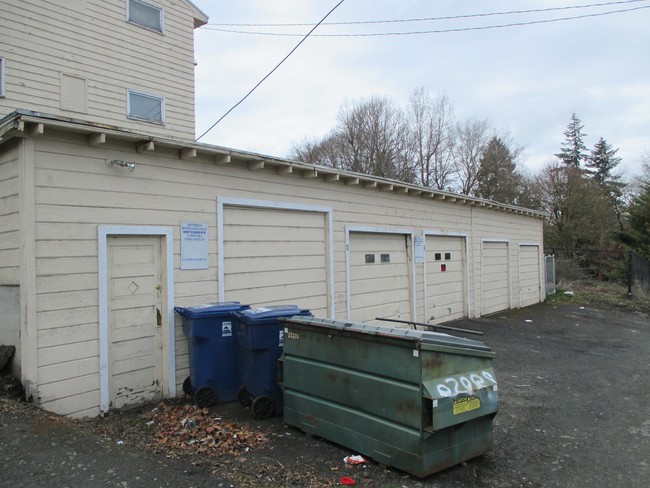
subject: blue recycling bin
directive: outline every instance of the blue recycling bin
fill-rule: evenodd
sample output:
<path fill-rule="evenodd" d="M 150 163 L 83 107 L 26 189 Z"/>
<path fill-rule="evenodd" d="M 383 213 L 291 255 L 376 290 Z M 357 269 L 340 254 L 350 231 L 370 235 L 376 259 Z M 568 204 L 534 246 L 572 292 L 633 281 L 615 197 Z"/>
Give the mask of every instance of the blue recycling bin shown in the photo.
<path fill-rule="evenodd" d="M 188 340 L 190 367 L 190 376 L 183 382 L 183 389 L 186 394 L 193 395 L 196 404 L 201 407 L 207 407 L 219 402 L 227 402 L 237 400 L 238 390 L 242 383 L 237 336 L 236 323 L 231 313 L 249 309 L 249 305 L 242 305 L 238 302 L 222 302 L 220 303 L 211 303 L 184 308 L 179 306 L 174 309 L 182 318 L 184 332 Z"/>
<path fill-rule="evenodd" d="M 296 316 L 313 316 L 309 310 L 302 309 L 295 305 L 275 305 L 240 311 L 233 314 L 236 319 L 243 383 L 238 392 L 238 399 L 244 406 L 251 406 L 253 417 L 257 419 L 265 419 L 282 413 L 283 407 L 283 394 L 278 384 L 277 371 L 277 364 L 282 354 L 284 343 L 284 329 L 279 319 Z"/>

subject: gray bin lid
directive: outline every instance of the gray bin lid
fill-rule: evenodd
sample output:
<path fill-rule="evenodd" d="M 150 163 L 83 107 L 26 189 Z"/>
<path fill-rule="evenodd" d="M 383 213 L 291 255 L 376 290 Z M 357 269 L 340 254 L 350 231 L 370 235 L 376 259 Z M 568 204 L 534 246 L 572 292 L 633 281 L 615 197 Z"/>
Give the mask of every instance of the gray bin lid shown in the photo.
<path fill-rule="evenodd" d="M 492 352 L 491 348 L 482 342 L 442 333 L 402 328 L 395 328 L 362 323 L 353 322 L 311 317 L 294 317 L 289 319 L 282 319 L 286 322 L 316 326 L 336 330 L 347 331 L 374 336 L 388 337 L 390 338 L 418 343 L 426 347 L 426 345 L 458 348 L 484 352 Z"/>

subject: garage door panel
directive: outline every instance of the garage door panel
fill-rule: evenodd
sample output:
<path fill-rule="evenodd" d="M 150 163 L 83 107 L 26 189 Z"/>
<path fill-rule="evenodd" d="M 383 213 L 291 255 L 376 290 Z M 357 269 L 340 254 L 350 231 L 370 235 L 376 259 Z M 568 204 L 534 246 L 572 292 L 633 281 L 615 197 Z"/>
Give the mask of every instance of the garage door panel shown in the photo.
<path fill-rule="evenodd" d="M 285 270 L 289 267 L 296 270 L 307 269 L 311 267 L 322 269 L 326 260 L 320 256 L 295 256 L 277 257 L 272 260 L 267 259 L 267 256 L 249 256 L 247 257 L 229 258 L 224 264 L 224 270 L 226 275 L 238 273 L 276 271 L 280 271 Z"/>
<path fill-rule="evenodd" d="M 356 294 L 371 293 L 380 293 L 382 292 L 395 293 L 399 294 L 399 299 L 402 300 L 409 297 L 409 288 L 406 283 L 400 282 L 402 281 L 388 278 L 376 278 L 378 279 L 359 280 L 355 281 L 355 287 L 359 290 Z M 378 297 L 376 301 L 380 301 Z"/>
<path fill-rule="evenodd" d="M 249 226 L 257 229 L 265 227 L 298 228 L 320 228 L 324 222 L 324 214 L 319 212 L 296 211 L 279 209 L 270 209 L 258 207 L 227 207 L 224 212 L 224 225 Z M 278 220 L 278 216 L 285 216 L 290 213 L 290 219 L 283 219 Z"/>
<path fill-rule="evenodd" d="M 298 284 L 287 284 L 278 286 L 266 287 L 249 287 L 229 290 L 225 297 L 226 301 L 237 300 L 255 306 L 285 304 L 295 304 L 301 307 L 306 308 L 303 302 L 310 297 L 319 296 L 327 292 L 327 288 L 321 283 L 302 283 Z M 321 304 L 318 308 L 322 308 Z"/>
<path fill-rule="evenodd" d="M 395 263 L 390 265 L 382 264 L 374 264 L 351 266 L 351 271 L 357 280 L 370 280 L 382 278 L 388 279 L 392 279 L 392 277 L 403 275 L 403 271 L 407 262 L 402 263 Z M 381 269 L 377 268 L 381 267 Z"/>
<path fill-rule="evenodd" d="M 256 228 L 249 226 L 229 226 L 229 241 L 236 242 L 245 242 L 251 240 L 251 232 L 255 233 L 255 241 L 281 242 L 285 241 L 290 242 L 296 241 L 303 242 L 322 242 L 322 228 L 304 227 L 300 228 L 296 227 L 281 227 L 261 226 Z"/>
<path fill-rule="evenodd" d="M 324 213 L 318 212 L 250 207 L 225 207 L 223 214 L 223 275 L 224 299 L 235 300 L 255 306 L 279 304 L 295 304 L 324 316 L 328 315 L 328 291 L 327 240 Z"/>
<path fill-rule="evenodd" d="M 266 257 L 287 256 L 323 256 L 325 248 L 324 242 L 286 241 L 271 242 L 263 240 L 257 241 L 237 241 L 224 243 L 224 250 L 225 256 L 232 257 L 257 257 L 262 256 Z"/>
<path fill-rule="evenodd" d="M 316 283 L 320 283 L 325 286 L 319 278 L 325 271 L 324 267 L 320 268 L 305 268 L 301 270 L 258 271 L 242 273 L 226 274 L 225 279 L 228 283 L 229 289 L 233 290 L 236 289 L 274 287 L 282 286 L 288 283 L 293 283 L 297 280 L 296 273 L 305 273 L 300 279 L 302 284 L 310 283 L 313 276 Z"/>
<path fill-rule="evenodd" d="M 465 289 L 464 284 L 461 277 L 456 281 L 450 282 L 450 283 L 431 286 L 428 286 L 429 292 L 429 296 L 434 297 L 432 298 L 441 297 L 452 296 L 456 297 L 459 301 L 463 302 L 463 294 Z"/>

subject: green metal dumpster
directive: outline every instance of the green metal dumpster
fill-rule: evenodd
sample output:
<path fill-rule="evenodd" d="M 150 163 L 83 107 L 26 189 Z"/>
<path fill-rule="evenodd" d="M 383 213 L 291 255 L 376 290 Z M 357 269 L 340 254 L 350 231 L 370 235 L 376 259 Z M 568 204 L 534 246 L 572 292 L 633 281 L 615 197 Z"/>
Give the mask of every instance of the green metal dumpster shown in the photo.
<path fill-rule="evenodd" d="M 493 420 L 498 408 L 497 384 L 493 368 L 494 354 L 490 348 L 478 341 L 432 332 L 393 328 L 307 317 L 283 319 L 285 342 L 279 375 L 284 394 L 284 421 L 306 432 L 334 442 L 371 458 L 419 477 L 424 477 L 482 454 L 490 448 L 493 438 Z"/>

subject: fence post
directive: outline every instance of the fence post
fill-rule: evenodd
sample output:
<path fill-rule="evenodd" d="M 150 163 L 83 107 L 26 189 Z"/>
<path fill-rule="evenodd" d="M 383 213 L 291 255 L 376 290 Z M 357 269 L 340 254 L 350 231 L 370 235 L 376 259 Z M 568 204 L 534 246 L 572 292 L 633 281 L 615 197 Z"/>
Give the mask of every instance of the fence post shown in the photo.
<path fill-rule="evenodd" d="M 633 299 L 632 288 L 632 276 L 633 278 L 632 271 L 632 250 L 628 250 L 627 282 L 628 288 L 627 298 L 631 299 L 632 297 Z"/>

